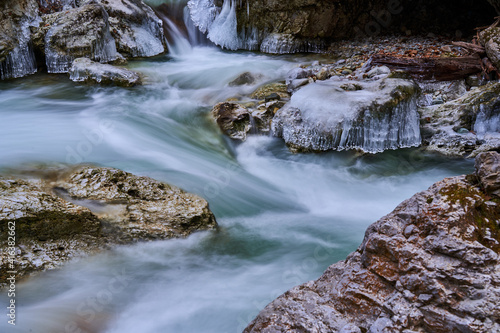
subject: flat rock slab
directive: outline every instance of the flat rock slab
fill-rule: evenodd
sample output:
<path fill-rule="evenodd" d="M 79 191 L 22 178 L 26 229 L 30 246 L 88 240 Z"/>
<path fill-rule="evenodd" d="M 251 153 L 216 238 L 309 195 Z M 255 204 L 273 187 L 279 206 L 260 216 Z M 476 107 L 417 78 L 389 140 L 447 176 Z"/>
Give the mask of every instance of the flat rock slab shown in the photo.
<path fill-rule="evenodd" d="M 73 63 L 68 73 L 72 81 L 77 82 L 94 83 L 104 85 L 113 85 L 125 87 L 131 87 L 142 84 L 141 78 L 139 74 L 133 71 L 124 68 L 111 65 L 94 62 L 86 58 L 78 58 Z"/>

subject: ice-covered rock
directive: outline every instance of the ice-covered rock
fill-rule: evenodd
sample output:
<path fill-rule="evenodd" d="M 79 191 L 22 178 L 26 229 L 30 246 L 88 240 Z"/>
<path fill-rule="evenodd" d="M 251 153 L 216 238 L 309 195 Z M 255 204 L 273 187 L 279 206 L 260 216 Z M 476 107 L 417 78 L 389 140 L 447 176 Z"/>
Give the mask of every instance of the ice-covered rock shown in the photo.
<path fill-rule="evenodd" d="M 58 12 L 43 16 L 43 21 L 41 27 L 35 36 L 37 43 L 42 45 L 45 52 L 47 69 L 49 73 L 67 73 L 74 59 L 82 57 L 86 57 L 98 62 L 107 62 L 115 60 L 118 57 L 114 38 L 110 35 L 110 27 L 108 23 L 108 15 L 103 6 L 95 3 L 92 3 L 63 12 Z"/>
<path fill-rule="evenodd" d="M 500 288 L 500 228 L 498 224 L 500 216 L 500 200 L 483 192 L 473 176 L 459 176 L 441 181 L 400 204 L 395 210 L 369 227 L 359 248 L 342 261 L 330 266 L 319 279 L 292 288 L 265 307 L 244 331 L 245 333 L 298 332 L 304 333 L 335 332 L 466 332 L 475 333 L 500 332 Z M 499 184 L 498 153 L 495 164 L 496 172 L 488 175 Z M 478 161 L 479 169 L 492 169 L 480 167 L 482 162 Z"/>
<path fill-rule="evenodd" d="M 152 9 L 141 0 L 106 0 L 101 2 L 109 16 L 109 22 L 111 33 L 116 41 L 116 45 L 118 52 L 128 58 L 137 57 L 151 57 L 165 52 L 165 40 L 163 32 L 163 23 L 157 16 Z"/>
<path fill-rule="evenodd" d="M 277 112 L 273 120 L 273 131 L 275 136 L 283 138 L 289 147 L 298 151 L 317 151 L 355 149 L 373 153 L 379 152 L 390 149 L 419 146 L 421 142 L 417 109 L 417 100 L 419 89 L 415 82 L 409 80 L 385 78 L 380 80 L 368 81 L 342 80 L 337 78 L 324 81 L 318 81 L 307 85 L 293 94 L 289 103 Z"/>
<path fill-rule="evenodd" d="M 60 266 L 66 261 L 78 256 L 87 255 L 108 248 L 113 244 L 123 244 L 137 241 L 185 237 L 196 231 L 214 229 L 217 225 L 206 201 L 196 195 L 187 193 L 176 187 L 145 177 L 139 177 L 118 169 L 85 166 L 72 169 L 30 170 L 31 177 L 22 179 L 16 177 L 0 176 L 0 234 L 6 235 L 10 224 L 15 226 L 17 242 L 15 248 L 9 249 L 7 236 L 0 239 L 0 272 L 17 271 L 17 278 L 35 271 L 40 271 Z M 14 270 L 9 267 L 10 251 L 15 258 Z M 0 286 L 5 283 L 5 276 L 0 273 Z"/>
<path fill-rule="evenodd" d="M 31 44 L 30 31 L 30 27 L 38 25 L 38 5 L 35 0 L 22 0 L 20 1 L 8 0 L 1 3 L 0 14 L 0 79 L 16 78 L 35 73 L 37 70 L 35 55 Z"/>
<path fill-rule="evenodd" d="M 71 80 L 76 82 L 95 83 L 105 85 L 115 85 L 125 87 L 130 87 L 142 84 L 141 83 L 141 79 L 138 73 L 116 66 L 94 62 L 87 58 L 79 58 L 74 60 L 68 73 Z"/>
<path fill-rule="evenodd" d="M 474 157 L 480 152 L 500 149 L 500 83 L 492 83 L 472 89 L 461 97 L 442 104 L 420 108 L 421 123 L 423 140 L 427 150 L 439 152 L 446 155 Z"/>

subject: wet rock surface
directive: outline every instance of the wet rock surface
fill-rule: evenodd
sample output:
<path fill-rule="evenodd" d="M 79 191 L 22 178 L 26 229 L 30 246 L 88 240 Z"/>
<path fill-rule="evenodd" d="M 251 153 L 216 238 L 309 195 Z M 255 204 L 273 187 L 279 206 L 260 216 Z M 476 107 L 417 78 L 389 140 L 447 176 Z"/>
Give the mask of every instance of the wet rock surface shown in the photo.
<path fill-rule="evenodd" d="M 292 1 L 260 0 L 237 4 L 238 33 L 252 40 L 245 43 L 250 47 L 271 53 L 316 52 L 335 39 L 395 34 L 410 34 L 445 33 L 454 34 L 459 31 L 465 35 L 478 26 L 488 25 L 495 14 L 492 5 L 498 9 L 498 3 L 494 0 L 471 3 L 464 0 L 455 1 L 447 0 L 438 2 L 432 1 L 410 1 L 406 0 L 396 1 L 363 0 L 359 1 L 334 1 L 320 0 Z M 207 3 L 201 1 L 192 2 Z"/>
<path fill-rule="evenodd" d="M 233 139 L 244 141 L 247 135 L 250 131 L 252 127 L 251 122 L 251 116 L 247 108 L 237 103 L 229 102 L 224 102 L 216 104 L 212 110 L 212 115 L 222 132 Z"/>
<path fill-rule="evenodd" d="M 499 153 L 491 152 L 479 155 L 476 161 L 477 175 L 463 176 L 445 179 L 400 204 L 394 211 L 369 227 L 359 248 L 343 261 L 330 266 L 320 278 L 289 290 L 267 306 L 246 328 L 244 332 L 496 332 L 500 330 L 500 265 L 499 261 L 500 245 L 500 200 L 483 191 L 477 180 L 488 178 L 498 184 Z"/>
<path fill-rule="evenodd" d="M 50 177 L 22 179 L 4 176 L 0 180 L 0 232 L 5 236 L 11 224 L 15 223 L 16 231 L 15 268 L 19 277 L 38 271 L 58 267 L 68 260 L 93 253 L 108 248 L 114 244 L 124 244 L 139 241 L 185 237 L 196 231 L 214 229 L 217 225 L 206 201 L 196 195 L 187 193 L 176 187 L 145 177 L 136 176 L 117 169 L 86 166 L 75 169 L 52 172 Z M 2 237 L 1 250 L 1 273 L 9 271 L 9 249 L 6 236 Z M 5 275 L 0 282 L 5 283 Z"/>
<path fill-rule="evenodd" d="M 74 60 L 68 73 L 71 80 L 77 82 L 92 83 L 104 85 L 113 85 L 125 87 L 132 87 L 141 84 L 141 78 L 138 73 L 120 67 L 116 67 L 111 65 L 94 62 L 86 58 L 79 58 Z"/>

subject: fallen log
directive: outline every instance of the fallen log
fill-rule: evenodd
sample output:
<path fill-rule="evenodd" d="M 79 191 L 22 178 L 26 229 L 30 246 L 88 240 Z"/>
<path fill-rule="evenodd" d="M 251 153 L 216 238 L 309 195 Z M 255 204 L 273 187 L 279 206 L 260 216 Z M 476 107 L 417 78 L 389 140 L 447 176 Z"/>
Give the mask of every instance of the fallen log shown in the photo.
<path fill-rule="evenodd" d="M 452 42 L 452 45 L 464 48 L 477 54 L 482 55 L 486 54 L 485 48 L 483 46 L 472 43 L 460 42 Z"/>
<path fill-rule="evenodd" d="M 408 73 L 417 79 L 424 80 L 433 80 L 442 81 L 457 80 L 465 78 L 470 75 L 479 73 L 483 70 L 481 58 L 477 55 L 460 57 L 430 58 L 398 57 L 383 55 L 374 55 L 370 60 L 370 66 L 379 66 L 384 65 L 395 70 L 402 70 Z"/>

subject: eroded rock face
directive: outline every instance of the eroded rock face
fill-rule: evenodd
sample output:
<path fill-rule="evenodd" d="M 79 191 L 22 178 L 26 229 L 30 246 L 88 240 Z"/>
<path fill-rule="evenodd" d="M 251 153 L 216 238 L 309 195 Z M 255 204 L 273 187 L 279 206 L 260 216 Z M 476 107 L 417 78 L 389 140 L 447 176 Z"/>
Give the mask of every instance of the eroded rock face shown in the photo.
<path fill-rule="evenodd" d="M 77 58 L 73 63 L 68 73 L 72 81 L 79 82 L 92 83 L 104 85 L 115 85 L 125 87 L 132 87 L 141 84 L 141 79 L 138 73 L 120 67 L 116 67 L 111 65 L 94 62 L 86 58 Z"/>
<path fill-rule="evenodd" d="M 297 151 L 315 151 L 357 149 L 368 152 L 379 152 L 389 149 L 420 146 L 420 135 L 416 102 L 419 90 L 415 82 L 408 80 L 387 78 L 387 74 L 370 81 L 362 81 L 333 77 L 329 80 L 310 83 L 293 94 L 289 103 L 279 110 L 274 117 L 272 127 L 274 136 L 283 138 L 289 147 Z"/>
<path fill-rule="evenodd" d="M 235 2 L 237 22 L 238 26 L 237 32 L 239 36 L 243 36 L 244 41 L 240 43 L 240 47 L 258 49 L 264 52 L 274 53 L 313 52 L 321 50 L 325 43 L 334 39 L 373 36 L 394 33 L 416 33 L 443 32 L 454 33 L 458 30 L 468 33 L 477 26 L 487 25 L 493 17 L 492 7 L 487 1 L 471 2 L 466 0 L 420 1 L 400 0 L 360 0 L 356 1 L 340 0 L 336 1 L 322 0 L 300 0 L 288 1 L 266 0 Z M 191 0 L 192 6 L 200 11 L 207 7 L 206 17 L 214 16 L 216 11 L 212 6 L 217 1 L 203 0 Z M 496 0 L 489 0 L 492 5 L 499 7 Z"/>
<path fill-rule="evenodd" d="M 484 86 L 473 89 L 459 98 L 440 105 L 431 106 L 420 109 L 422 126 L 422 136 L 427 150 L 440 152 L 445 155 L 475 157 L 479 152 L 500 149 L 500 83 L 491 83 Z"/>
<path fill-rule="evenodd" d="M 71 258 L 90 254 L 107 248 L 113 244 L 121 244 L 144 240 L 166 239 L 176 237 L 185 237 L 196 231 L 214 229 L 218 225 L 205 200 L 193 194 L 187 193 L 173 186 L 145 177 L 140 177 L 116 169 L 85 166 L 75 170 L 59 171 L 45 179 L 19 179 L 7 177 L 0 178 L 0 234 L 6 236 L 12 222 L 16 227 L 16 248 L 11 250 L 15 253 L 15 269 L 18 273 L 18 277 L 37 271 L 58 267 Z M 9 256 L 8 237 L 2 237 L 0 271 L 3 273 L 9 270 Z M 1 276 L 1 284 L 5 283 L 5 276 Z"/>
<path fill-rule="evenodd" d="M 293 288 L 268 305 L 246 328 L 245 332 L 453 332 L 500 332 L 500 256 L 500 200 L 483 192 L 473 176 L 459 176 L 441 181 L 399 205 L 394 211 L 369 227 L 361 246 L 344 261 L 330 266 L 319 279 Z M 498 153 L 489 153 L 488 158 L 477 158 L 479 178 L 483 179 L 490 168 L 484 163 L 498 166 Z M 487 175 L 499 182 L 498 173 L 494 172 Z"/>

